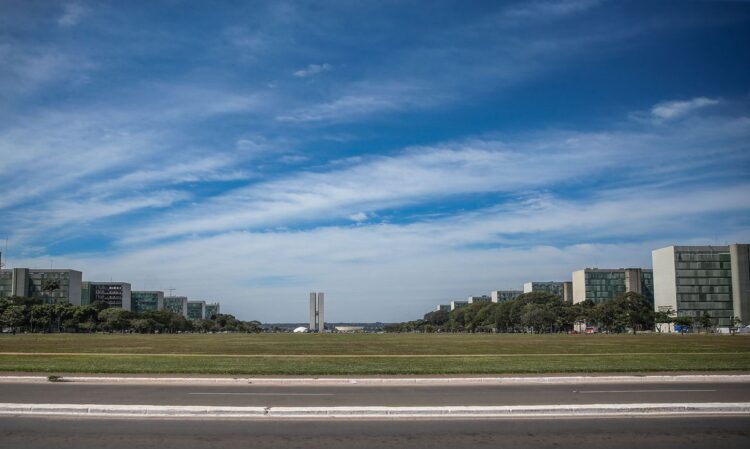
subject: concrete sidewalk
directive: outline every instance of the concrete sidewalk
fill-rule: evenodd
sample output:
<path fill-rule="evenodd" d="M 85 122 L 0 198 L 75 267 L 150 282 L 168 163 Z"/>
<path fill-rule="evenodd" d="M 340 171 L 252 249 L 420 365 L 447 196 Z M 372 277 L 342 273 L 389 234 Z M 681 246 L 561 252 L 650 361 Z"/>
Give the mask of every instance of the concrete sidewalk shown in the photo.
<path fill-rule="evenodd" d="M 291 419 L 301 418 L 328 419 L 345 418 L 444 418 L 559 417 L 582 416 L 603 417 L 657 415 L 750 415 L 750 403 L 688 403 L 553 405 L 533 406 L 462 406 L 440 407 L 244 407 L 188 406 L 120 405 L 81 404 L 32 404 L 0 403 L 0 416 L 46 416 L 55 415 L 97 417 L 136 417 L 225 418 Z"/>
<path fill-rule="evenodd" d="M 745 383 L 750 382 L 750 374 L 686 374 L 684 375 L 623 375 L 601 376 L 550 376 L 528 377 L 353 377 L 349 378 L 333 377 L 308 377 L 304 378 L 286 377 L 275 378 L 255 377 L 164 377 L 101 375 L 69 375 L 57 377 L 54 381 L 63 382 L 112 384 L 125 384 L 234 385 L 246 384 L 271 386 L 276 385 L 325 386 L 344 385 L 385 385 L 389 386 L 406 385 L 471 385 L 478 384 L 501 385 L 570 384 L 647 383 L 690 383 L 713 382 L 734 382 Z M 43 383 L 50 382 L 49 376 L 31 375 L 0 375 L 0 383 Z"/>

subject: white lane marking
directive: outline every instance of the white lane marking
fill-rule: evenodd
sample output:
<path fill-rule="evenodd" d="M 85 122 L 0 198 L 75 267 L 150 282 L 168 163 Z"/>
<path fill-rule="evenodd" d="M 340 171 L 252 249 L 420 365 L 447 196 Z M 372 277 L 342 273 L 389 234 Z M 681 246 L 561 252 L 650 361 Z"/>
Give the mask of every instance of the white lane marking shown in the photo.
<path fill-rule="evenodd" d="M 334 396 L 334 393 L 256 393 L 234 392 L 190 392 L 189 395 L 234 395 L 257 396 Z"/>
<path fill-rule="evenodd" d="M 574 390 L 574 393 L 587 394 L 614 393 L 661 393 L 684 392 L 715 392 L 718 390 L 712 389 L 651 389 L 645 390 Z"/>

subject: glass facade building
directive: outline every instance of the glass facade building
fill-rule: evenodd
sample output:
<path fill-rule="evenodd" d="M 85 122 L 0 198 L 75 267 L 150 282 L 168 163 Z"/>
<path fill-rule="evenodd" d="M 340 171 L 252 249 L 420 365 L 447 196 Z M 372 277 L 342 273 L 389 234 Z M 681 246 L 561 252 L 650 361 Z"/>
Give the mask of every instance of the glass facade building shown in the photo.
<path fill-rule="evenodd" d="M 197 320 L 204 319 L 205 315 L 205 301 L 187 301 L 187 318 L 191 320 Z"/>
<path fill-rule="evenodd" d="M 572 278 L 573 302 L 577 303 L 585 301 L 591 301 L 598 304 L 614 299 L 626 293 L 630 292 L 642 294 L 652 305 L 654 300 L 653 270 L 637 268 L 617 269 L 608 269 L 588 268 L 573 273 Z"/>
<path fill-rule="evenodd" d="M 0 270 L 0 298 L 6 298 L 12 296 L 13 284 L 13 279 L 12 270 Z"/>
<path fill-rule="evenodd" d="M 707 313 L 714 319 L 714 323 L 719 326 L 732 326 L 735 316 L 744 322 L 750 319 L 748 312 L 750 273 L 748 266 L 748 245 L 744 244 L 726 246 L 672 246 L 656 250 L 652 252 L 655 274 L 656 311 L 673 311 L 676 315 L 697 318 Z"/>
<path fill-rule="evenodd" d="M 14 268 L 6 270 L 0 270 L 0 297 L 18 296 L 39 299 L 45 304 L 68 303 L 80 306 L 81 294 L 82 275 L 80 271 L 65 269 L 42 269 Z"/>
<path fill-rule="evenodd" d="M 524 284 L 524 293 L 537 292 L 544 292 L 552 294 L 562 298 L 564 297 L 564 290 L 565 282 L 559 281 L 549 281 L 545 282 L 529 282 Z"/>
<path fill-rule="evenodd" d="M 133 312 L 139 312 L 163 310 L 164 306 L 164 295 L 162 291 L 133 291 L 131 294 L 131 307 Z"/>
<path fill-rule="evenodd" d="M 206 304 L 205 307 L 204 318 L 207 319 L 214 319 L 220 312 L 220 308 L 218 303 L 213 303 L 211 304 Z"/>
<path fill-rule="evenodd" d="M 132 306 L 131 301 L 131 284 L 122 282 L 91 282 L 87 281 L 82 283 L 81 292 L 81 305 L 90 305 L 97 301 L 106 303 L 109 308 L 122 308 L 126 310 L 131 310 Z"/>
<path fill-rule="evenodd" d="M 524 293 L 523 291 L 517 290 L 497 290 L 491 292 L 491 301 L 495 303 L 500 302 L 506 301 L 514 299 Z"/>
<path fill-rule="evenodd" d="M 492 298 L 491 297 L 486 295 L 481 295 L 483 296 L 469 296 L 466 301 L 470 304 L 481 303 L 487 303 L 492 302 Z"/>
<path fill-rule="evenodd" d="M 183 316 L 187 318 L 187 308 L 188 298 L 184 296 L 170 296 L 164 298 L 164 309 Z"/>

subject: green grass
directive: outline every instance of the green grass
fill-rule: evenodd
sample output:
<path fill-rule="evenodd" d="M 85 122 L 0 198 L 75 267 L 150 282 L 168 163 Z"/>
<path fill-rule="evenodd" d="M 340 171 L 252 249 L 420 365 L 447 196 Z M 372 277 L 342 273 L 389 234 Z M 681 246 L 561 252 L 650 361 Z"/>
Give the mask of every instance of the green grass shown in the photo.
<path fill-rule="evenodd" d="M 241 375 L 454 374 L 641 372 L 654 371 L 714 371 L 727 370 L 750 371 L 750 337 L 709 335 L 604 335 L 404 334 L 310 335 L 298 334 L 120 335 L 49 334 L 45 335 L 0 335 L 0 353 L 24 353 L 0 355 L 0 371 L 117 373 L 188 373 Z"/>

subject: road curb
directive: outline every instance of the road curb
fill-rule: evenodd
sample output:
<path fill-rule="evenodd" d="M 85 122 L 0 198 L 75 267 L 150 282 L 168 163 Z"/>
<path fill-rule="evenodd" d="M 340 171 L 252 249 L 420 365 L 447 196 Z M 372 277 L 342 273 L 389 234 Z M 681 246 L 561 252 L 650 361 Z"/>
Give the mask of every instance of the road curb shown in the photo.
<path fill-rule="evenodd" d="M 750 375 L 659 375 L 649 376 L 620 375 L 616 376 L 557 376 L 535 377 L 445 377 L 367 378 L 328 378 L 324 377 L 292 378 L 223 377 L 217 378 L 187 377 L 144 377 L 122 376 L 57 376 L 56 382 L 114 384 L 133 384 L 224 385 L 269 385 L 310 386 L 363 385 L 368 386 L 421 385 L 434 386 L 488 384 L 503 385 L 567 384 L 656 383 L 750 383 Z M 0 383 L 45 383 L 50 381 L 47 376 L 0 376 Z"/>
<path fill-rule="evenodd" d="M 750 403 L 664 403 L 642 404 L 592 404 L 524 406 L 459 406 L 425 407 L 244 407 L 194 406 L 114 405 L 80 404 L 30 404 L 0 403 L 0 416 L 12 416 L 31 415 L 38 416 L 57 415 L 95 417 L 173 417 L 214 418 L 251 418 L 274 419 L 297 418 L 423 418 L 521 417 L 541 417 L 592 416 L 601 417 L 656 415 L 712 415 L 734 414 L 750 415 Z"/>

